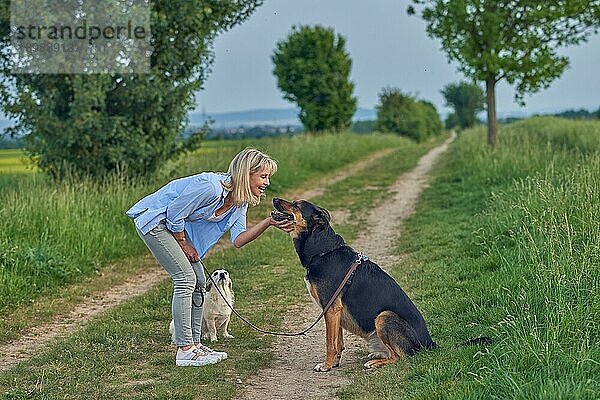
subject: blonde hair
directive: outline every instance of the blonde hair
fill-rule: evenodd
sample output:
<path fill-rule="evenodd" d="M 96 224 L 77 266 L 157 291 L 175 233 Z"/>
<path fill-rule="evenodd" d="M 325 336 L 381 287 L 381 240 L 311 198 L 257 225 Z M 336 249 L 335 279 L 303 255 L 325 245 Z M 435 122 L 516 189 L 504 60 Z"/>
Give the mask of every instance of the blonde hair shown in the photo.
<path fill-rule="evenodd" d="M 267 155 L 253 148 L 246 148 L 238 153 L 233 159 L 230 164 L 227 172 L 231 179 L 229 183 L 223 185 L 225 189 L 232 192 L 233 201 L 234 205 L 239 206 L 245 204 L 252 206 L 259 204 L 260 197 L 253 195 L 250 188 L 250 174 L 259 172 L 264 168 L 271 177 L 277 170 L 277 163 Z"/>

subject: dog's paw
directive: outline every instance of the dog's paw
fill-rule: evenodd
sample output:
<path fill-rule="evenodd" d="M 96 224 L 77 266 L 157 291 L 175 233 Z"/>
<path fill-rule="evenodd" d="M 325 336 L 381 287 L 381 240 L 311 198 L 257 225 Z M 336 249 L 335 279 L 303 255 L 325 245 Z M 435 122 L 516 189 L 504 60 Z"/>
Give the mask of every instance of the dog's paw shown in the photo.
<path fill-rule="evenodd" d="M 223 337 L 228 339 L 232 339 L 235 337 L 233 336 L 227 332 L 226 331 L 223 335 Z"/>
<path fill-rule="evenodd" d="M 388 357 L 388 354 L 381 352 L 377 351 L 379 352 L 372 352 L 368 354 L 367 358 L 370 359 L 383 359 Z"/>
<path fill-rule="evenodd" d="M 210 339 L 211 342 L 216 342 L 218 341 L 217 336 L 211 336 Z"/>
<path fill-rule="evenodd" d="M 331 367 L 326 367 L 324 363 L 318 363 L 313 369 L 314 371 L 319 372 L 327 372 L 331 370 Z"/>
<path fill-rule="evenodd" d="M 380 359 L 374 359 L 367 361 L 364 365 L 364 367 L 371 369 L 381 367 L 390 363 L 388 360 L 389 359 L 382 359 L 378 358 Z"/>

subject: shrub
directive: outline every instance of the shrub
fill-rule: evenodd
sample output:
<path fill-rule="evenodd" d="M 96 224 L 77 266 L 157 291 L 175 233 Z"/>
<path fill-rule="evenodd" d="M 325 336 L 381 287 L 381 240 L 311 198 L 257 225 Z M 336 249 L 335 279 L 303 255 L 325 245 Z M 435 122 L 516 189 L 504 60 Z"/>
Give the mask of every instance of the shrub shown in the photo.
<path fill-rule="evenodd" d="M 420 142 L 432 136 L 441 134 L 441 124 L 439 116 L 433 104 L 425 101 L 419 101 L 411 96 L 402 93 L 399 89 L 393 88 L 384 88 L 379 97 L 380 102 L 377 107 L 377 117 L 376 126 L 378 130 L 398 133 L 399 135 L 408 137 Z"/>

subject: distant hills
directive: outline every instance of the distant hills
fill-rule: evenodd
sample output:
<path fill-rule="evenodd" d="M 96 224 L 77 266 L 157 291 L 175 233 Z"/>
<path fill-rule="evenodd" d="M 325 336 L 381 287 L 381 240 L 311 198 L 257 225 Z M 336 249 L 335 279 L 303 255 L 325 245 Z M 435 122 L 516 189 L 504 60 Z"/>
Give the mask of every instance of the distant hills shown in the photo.
<path fill-rule="evenodd" d="M 189 128 L 201 126 L 208 120 L 213 120 L 212 129 L 225 129 L 239 127 L 268 126 L 277 127 L 294 126 L 302 126 L 297 117 L 299 109 L 295 108 L 275 109 L 259 109 L 235 112 L 217 113 L 209 113 L 193 112 L 189 114 Z M 524 118 L 536 114 L 559 114 L 568 112 L 564 109 L 549 109 L 530 112 L 526 111 L 498 112 L 498 119 L 515 118 Z M 353 117 L 353 121 L 376 120 L 376 109 L 359 108 Z M 11 120 L 0 119 L 0 132 L 14 124 Z M 442 120 L 446 118 L 446 113 L 440 110 Z M 481 113 L 479 117 L 485 121 L 485 113 Z"/>
<path fill-rule="evenodd" d="M 216 129 L 230 128 L 244 126 L 301 126 L 298 116 L 299 109 L 295 108 L 287 108 L 285 109 L 259 109 L 235 112 L 219 113 L 205 113 L 194 112 L 189 114 L 190 126 L 202 126 L 208 119 L 213 119 L 212 127 Z M 377 112 L 373 109 L 358 109 L 353 117 L 353 121 L 368 120 L 374 120 Z"/>
<path fill-rule="evenodd" d="M 294 108 L 287 108 L 283 109 L 259 109 L 235 112 L 217 113 L 209 113 L 193 112 L 188 115 L 190 127 L 202 126 L 208 120 L 214 120 L 211 126 L 215 129 L 221 129 L 239 127 L 243 126 L 247 127 L 258 126 L 302 126 L 297 116 L 300 109 Z M 368 120 L 372 120 L 376 119 L 376 111 L 373 109 L 358 109 L 353 117 L 353 121 Z M 4 119 L 0 119 L 0 131 L 12 125 L 12 121 Z"/>
<path fill-rule="evenodd" d="M 191 128 L 203 125 L 205 121 L 211 119 L 214 121 L 211 125 L 213 129 L 226 129 L 240 127 L 267 126 L 277 127 L 286 126 L 302 126 L 297 116 L 300 109 L 294 108 L 286 108 L 284 109 L 259 109 L 235 112 L 217 113 L 209 113 L 193 112 L 189 114 L 189 127 Z M 353 117 L 353 121 L 376 120 L 376 109 L 359 108 Z M 524 118 L 534 114 L 534 112 L 520 111 L 514 111 L 510 112 L 497 112 L 498 119 L 509 118 Z M 539 114 L 552 114 L 565 110 L 545 110 Z M 442 121 L 447 117 L 447 113 L 439 110 Z M 480 119 L 485 120 L 486 114 L 481 112 Z"/>

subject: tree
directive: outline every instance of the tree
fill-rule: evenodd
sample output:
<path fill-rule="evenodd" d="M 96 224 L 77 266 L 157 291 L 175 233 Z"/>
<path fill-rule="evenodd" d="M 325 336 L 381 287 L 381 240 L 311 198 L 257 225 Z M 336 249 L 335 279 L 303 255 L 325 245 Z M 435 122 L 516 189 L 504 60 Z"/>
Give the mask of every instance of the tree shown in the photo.
<path fill-rule="evenodd" d="M 376 122 L 375 120 L 360 120 L 352 123 L 351 130 L 352 132 L 359 133 L 371 133 L 376 130 L 375 126 Z"/>
<path fill-rule="evenodd" d="M 441 134 L 441 122 L 436 109 L 431 103 L 424 101 L 417 101 L 412 96 L 402 93 L 398 88 L 384 88 L 379 95 L 379 103 L 376 107 L 377 113 L 376 128 L 381 131 L 385 131 L 394 132 L 413 139 L 420 142 L 432 136 Z"/>
<path fill-rule="evenodd" d="M 576 44 L 586 40 L 600 19 L 600 3 L 596 0 L 551 0 L 542 2 L 537 0 L 412 0 L 416 7 L 420 7 L 421 16 L 426 22 L 428 36 L 439 38 L 450 61 L 457 61 L 462 72 L 475 81 L 485 82 L 488 123 L 488 143 L 493 146 L 496 142 L 497 128 L 495 87 L 502 78 L 516 86 L 515 100 L 522 105 L 524 95 L 548 87 L 552 81 L 559 77 L 568 65 L 568 58 L 557 53 L 559 47 Z M 414 14 L 418 11 L 411 5 L 408 9 L 409 14 Z"/>
<path fill-rule="evenodd" d="M 424 100 L 419 100 L 418 102 L 422 108 L 425 118 L 425 124 L 427 132 L 427 136 L 437 136 L 441 134 L 443 127 L 441 119 L 439 114 L 434 104 L 428 101 Z"/>
<path fill-rule="evenodd" d="M 0 59 L 1 79 L 0 96 L 4 113 L 18 122 L 9 133 L 13 135 L 24 135 L 30 155 L 38 160 L 41 169 L 58 178 L 70 173 L 82 176 L 100 177 L 115 171 L 122 171 L 133 176 L 151 174 L 167 159 L 182 150 L 181 136 L 189 110 L 194 107 L 194 92 L 200 89 L 210 69 L 213 58 L 211 47 L 216 35 L 247 19 L 263 0 L 157 0 L 150 2 L 148 13 L 151 32 L 148 53 L 148 71 L 137 74 L 135 70 L 97 73 L 29 73 L 13 74 L 14 60 L 10 57 L 11 45 L 11 3 L 7 0 L 0 0 L 0 21 L 2 32 L 0 40 Z M 132 5 L 135 1 L 97 2 L 71 0 L 78 4 L 95 8 L 101 13 L 108 7 Z M 57 12 L 56 7 L 36 9 L 36 21 L 55 21 Z M 74 23 L 85 23 L 86 14 L 80 14 Z"/>
<path fill-rule="evenodd" d="M 307 131 L 315 132 L 332 131 L 340 131 L 348 128 L 356 109 L 356 99 L 353 95 L 354 84 L 349 80 L 352 62 L 345 48 L 345 39 L 340 35 L 336 35 L 332 28 L 302 26 L 293 28 L 286 40 L 278 42 L 272 58 L 274 65 L 274 74 L 286 100 L 296 103 L 300 109 L 299 118 Z"/>
<path fill-rule="evenodd" d="M 456 113 L 452 112 L 447 115 L 447 116 L 445 120 L 445 124 L 444 124 L 446 129 L 452 129 L 458 127 L 460 127 L 460 122 L 458 117 Z"/>
<path fill-rule="evenodd" d="M 466 128 L 474 126 L 477 121 L 476 113 L 485 109 L 485 96 L 482 89 L 478 85 L 469 83 L 462 81 L 463 82 L 447 84 L 441 91 L 445 99 L 447 106 L 452 106 L 460 128 Z"/>

